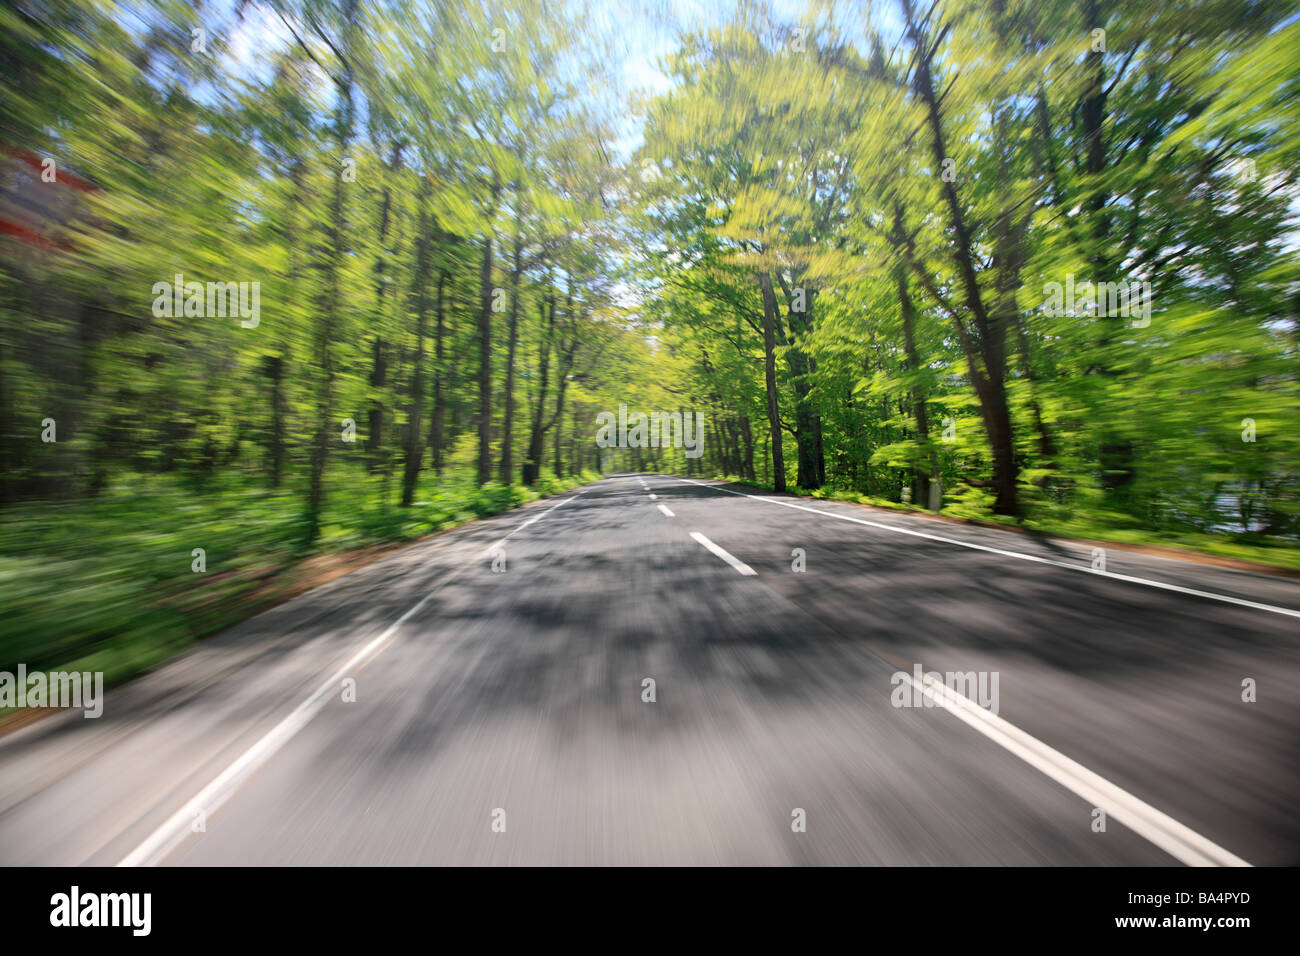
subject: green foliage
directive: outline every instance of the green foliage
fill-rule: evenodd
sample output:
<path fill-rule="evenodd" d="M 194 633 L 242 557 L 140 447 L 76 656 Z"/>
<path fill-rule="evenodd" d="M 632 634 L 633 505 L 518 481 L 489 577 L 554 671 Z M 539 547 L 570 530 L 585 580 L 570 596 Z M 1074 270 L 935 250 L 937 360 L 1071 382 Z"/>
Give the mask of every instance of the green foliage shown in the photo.
<path fill-rule="evenodd" d="M 571 489 L 600 476 L 590 472 L 563 478 L 548 475 L 534 487 L 476 486 L 469 474 L 455 475 L 410 509 L 393 502 L 380 481 L 358 466 L 339 470 L 318 544 L 310 556 L 302 552 L 300 533 L 301 492 L 294 489 L 269 494 L 258 482 L 229 479 L 218 492 L 197 497 L 167 477 L 128 475 L 98 498 L 30 504 L 20 513 L 0 514 L 0 671 L 14 671 L 19 662 L 29 669 L 101 670 L 112 684 L 149 667 L 205 635 L 217 631 L 325 580 L 325 576 L 377 556 L 389 547 Z M 193 549 L 204 549 L 204 571 L 195 572 Z"/>
<path fill-rule="evenodd" d="M 727 22 L 690 31 L 669 63 L 676 85 L 651 103 L 643 155 L 657 173 L 639 192 L 643 228 L 653 237 L 642 263 L 654 308 L 690 393 L 753 429 L 760 450 L 771 445 L 764 374 L 762 278 L 769 277 L 777 298 L 774 392 L 782 447 L 799 486 L 925 504 L 928 485 L 942 480 L 945 508 L 978 515 L 998 510 L 1026 524 L 1085 515 L 1089 526 L 1201 540 L 1227 534 L 1268 547 L 1294 547 L 1300 535 L 1300 434 L 1288 424 L 1300 420 L 1300 276 L 1295 269 L 1297 82 L 1286 53 L 1300 38 L 1295 2 L 1161 5 L 953 0 L 933 6 L 886 0 L 850 17 L 818 3 L 785 18 L 762 4 L 740 4 Z M 1076 282 L 1138 284 L 1131 316 L 1053 308 L 1052 288 Z M 752 477 L 763 470 L 721 443 L 707 464 L 711 472 Z M 824 475 L 804 464 L 824 457 Z"/>

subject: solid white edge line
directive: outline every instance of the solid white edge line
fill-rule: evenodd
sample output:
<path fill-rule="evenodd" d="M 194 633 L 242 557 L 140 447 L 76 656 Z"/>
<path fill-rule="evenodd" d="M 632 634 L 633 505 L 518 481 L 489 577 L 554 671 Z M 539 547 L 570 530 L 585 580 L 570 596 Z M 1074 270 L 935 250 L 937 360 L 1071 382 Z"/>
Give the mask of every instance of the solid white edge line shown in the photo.
<path fill-rule="evenodd" d="M 493 557 L 495 551 L 499 548 L 516 533 L 529 526 L 575 498 L 587 489 L 578 489 L 575 494 L 569 498 L 561 500 L 545 511 L 523 522 L 509 533 L 490 546 L 483 554 L 487 557 Z"/>
<path fill-rule="evenodd" d="M 403 624 L 426 605 L 428 601 L 467 567 L 462 565 L 449 572 L 433 589 L 378 636 L 361 648 L 325 681 L 311 696 L 265 734 L 198 793 L 156 829 L 116 866 L 123 867 L 154 865 L 163 859 L 186 839 L 195 810 L 201 810 L 205 816 L 211 816 L 236 792 L 245 779 L 264 764 L 317 715 L 331 696 L 338 691 L 341 681 L 385 649 Z M 497 547 L 515 533 L 577 497 L 584 489 L 579 489 L 577 494 L 562 500 L 543 513 L 522 523 L 492 547 Z"/>
<path fill-rule="evenodd" d="M 1193 866 L 1251 866 L 1247 862 L 1005 720 L 927 674 L 919 684 L 905 672 L 899 672 L 909 685 L 918 689 L 938 705 L 1041 772 L 1186 865 Z"/>
<path fill-rule="evenodd" d="M 871 527 L 1013 558 L 1099 576 L 1107 579 L 1127 582 L 1294 617 L 1300 619 L 1300 610 L 1275 606 L 1212 592 L 1208 592 L 1173 584 L 1114 572 L 1102 571 L 1089 567 L 992 547 L 962 540 L 894 526 L 805 506 L 764 496 L 746 494 L 718 485 L 713 485 L 686 478 L 679 480 L 731 494 Z"/>
<path fill-rule="evenodd" d="M 741 561 L 700 533 L 693 531 L 689 535 L 709 551 L 730 565 L 743 575 L 757 575 L 756 571 L 748 565 Z"/>
<path fill-rule="evenodd" d="M 657 506 L 660 511 L 665 515 L 669 517 L 675 517 L 675 514 L 665 505 L 660 502 Z"/>

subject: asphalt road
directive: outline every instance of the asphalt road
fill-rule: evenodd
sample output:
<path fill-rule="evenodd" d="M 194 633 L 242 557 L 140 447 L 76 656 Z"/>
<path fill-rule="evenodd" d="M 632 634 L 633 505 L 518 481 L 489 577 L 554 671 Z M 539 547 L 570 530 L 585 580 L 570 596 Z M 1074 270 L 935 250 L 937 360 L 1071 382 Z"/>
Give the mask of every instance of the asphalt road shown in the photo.
<path fill-rule="evenodd" d="M 1097 573 L 1090 546 L 666 476 L 624 475 L 426 540 L 246 622 L 132 684 L 109 691 L 101 720 L 63 712 L 0 739 L 0 864 L 886 864 L 1127 865 L 1300 863 L 1300 585 L 1294 580 L 1112 550 Z M 929 672 L 985 675 L 985 700 L 971 687 L 911 686 L 915 666 Z M 1244 679 L 1256 681 L 1256 701 L 1242 701 Z"/>

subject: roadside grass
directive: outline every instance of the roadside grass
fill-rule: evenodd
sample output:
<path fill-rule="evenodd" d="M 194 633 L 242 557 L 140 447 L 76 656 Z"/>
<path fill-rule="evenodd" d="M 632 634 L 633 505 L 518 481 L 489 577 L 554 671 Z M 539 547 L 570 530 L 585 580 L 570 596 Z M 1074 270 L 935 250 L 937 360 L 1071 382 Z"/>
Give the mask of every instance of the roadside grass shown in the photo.
<path fill-rule="evenodd" d="M 1295 541 L 1254 535 L 1216 535 L 1124 527 L 1106 523 L 1102 518 L 1044 506 L 1019 519 L 993 515 L 989 509 L 992 498 L 973 496 L 955 501 L 946 497 L 941 515 L 948 517 L 1030 531 L 1062 538 L 1072 538 L 1129 545 L 1170 548 L 1261 565 L 1261 570 L 1274 567 L 1300 572 L 1300 548 Z M 788 487 L 787 493 L 799 497 L 852 502 L 901 512 L 930 515 L 934 513 L 912 504 L 859 494 L 851 490 L 824 488 L 810 492 Z M 771 484 L 746 480 L 733 476 L 715 475 L 717 479 L 771 491 Z"/>
<path fill-rule="evenodd" d="M 340 466 L 330 477 L 330 489 L 318 539 L 310 548 L 304 547 L 304 489 L 292 485 L 272 492 L 250 477 L 211 485 L 199 494 L 164 476 L 137 476 L 120 480 L 98 498 L 78 500 L 13 503 L 0 513 L 0 670 L 14 673 L 19 662 L 32 670 L 103 671 L 106 685 L 118 684 L 161 662 L 196 641 L 419 538 L 596 480 L 592 472 L 561 479 L 546 475 L 535 487 L 476 484 L 468 470 L 424 479 L 411 508 L 399 507 L 397 480 L 385 481 L 358 467 Z M 192 570 L 198 548 L 204 550 L 205 571 Z M 0 722 L 15 709 L 0 707 Z"/>

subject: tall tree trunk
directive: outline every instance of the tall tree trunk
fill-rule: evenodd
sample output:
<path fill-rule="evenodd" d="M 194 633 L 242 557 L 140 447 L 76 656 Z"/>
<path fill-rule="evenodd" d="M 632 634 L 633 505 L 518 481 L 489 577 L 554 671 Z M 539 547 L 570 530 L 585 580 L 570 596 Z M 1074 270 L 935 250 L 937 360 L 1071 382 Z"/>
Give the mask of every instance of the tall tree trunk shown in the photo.
<path fill-rule="evenodd" d="M 445 404 L 443 383 L 444 375 L 445 303 L 444 288 L 448 273 L 444 270 L 440 270 L 437 289 L 436 309 L 435 353 L 432 380 L 432 400 L 430 434 L 429 438 L 431 449 L 431 466 L 437 474 L 441 475 L 443 460 L 442 452 L 444 439 Z"/>
<path fill-rule="evenodd" d="M 1112 220 L 1107 208 L 1109 196 L 1105 174 L 1106 168 L 1105 120 L 1107 95 L 1104 52 L 1091 47 L 1085 56 L 1084 69 L 1089 78 L 1088 86 L 1078 108 L 1086 150 L 1085 165 L 1093 189 L 1085 204 L 1089 217 L 1091 246 L 1089 258 L 1094 274 L 1090 277 L 1093 282 L 1117 281 L 1119 277 L 1111 274 L 1113 259 L 1110 252 Z M 1089 363 L 1092 374 L 1100 374 L 1099 385 L 1090 391 L 1095 397 L 1093 410 L 1100 420 L 1099 461 L 1100 480 L 1108 507 L 1128 510 L 1136 474 L 1134 443 L 1117 424 L 1109 397 L 1119 373 L 1112 366 L 1108 353 L 1115 336 L 1122 332 L 1126 319 L 1118 316 L 1099 317 L 1100 336 L 1097 361 Z M 1082 0 L 1086 28 L 1101 28 L 1103 17 L 1098 0 Z"/>
<path fill-rule="evenodd" d="M 1018 303 L 1018 293 L 1021 287 L 1021 274 L 1025 255 L 1024 244 L 1029 215 L 1019 216 L 1011 193 L 1012 165 L 1009 153 L 1012 141 L 1008 126 L 1007 111 L 1003 109 L 997 113 L 996 121 L 998 162 L 996 179 L 998 191 L 1007 197 L 993 227 L 996 275 L 995 323 L 1016 331 L 1020 373 L 1028 384 L 1029 404 L 1036 429 L 1041 460 L 1037 463 L 1040 468 L 1052 467 L 1054 444 L 1046 426 L 1038 396 L 1038 379 L 1031 360 L 1027 333 Z"/>
<path fill-rule="evenodd" d="M 513 429 L 515 409 L 514 387 L 515 383 L 515 360 L 518 338 L 518 294 L 522 263 L 523 240 L 517 228 L 513 246 L 513 258 L 509 291 L 510 295 L 507 360 L 505 392 L 505 409 L 502 432 L 502 448 L 498 475 L 501 483 L 507 485 L 513 481 Z"/>
<path fill-rule="evenodd" d="M 824 455 L 820 414 L 810 400 L 815 361 L 804 348 L 803 343 L 812 330 L 813 289 L 804 289 L 804 308 L 796 311 L 794 290 L 803 277 L 799 274 L 794 275 L 794 288 L 787 285 L 783 276 L 778 271 L 778 278 L 787 297 L 787 339 L 789 346 L 786 354 L 796 395 L 795 416 L 795 428 L 797 448 L 797 484 L 802 488 L 810 490 L 821 487 L 825 482 Z"/>
<path fill-rule="evenodd" d="M 492 272 L 493 240 L 490 234 L 485 238 L 480 277 L 480 289 L 481 297 L 478 327 L 479 355 L 479 387 L 477 480 L 480 485 L 487 484 L 491 479 L 492 374 L 491 352 L 492 348 Z"/>
<path fill-rule="evenodd" d="M 795 433 L 797 449 L 797 484 L 800 488 L 811 490 L 820 487 L 822 483 L 818 463 L 818 441 L 819 423 L 809 401 L 811 386 L 809 380 L 810 370 L 809 358 L 800 348 L 792 347 L 787 353 L 787 360 L 790 368 L 796 395 L 795 422 Z"/>
<path fill-rule="evenodd" d="M 372 346 L 372 369 L 370 377 L 372 395 L 368 418 L 367 450 L 372 471 L 377 470 L 383 457 L 384 405 L 382 395 L 387 379 L 387 347 L 384 338 L 388 284 L 388 262 L 386 253 L 392 206 L 392 185 L 401 166 L 402 141 L 398 140 L 393 143 L 382 193 L 378 231 L 378 250 L 374 268 L 375 276 L 376 310 L 378 328 Z"/>
<path fill-rule="evenodd" d="M 756 480 L 754 460 L 754 441 L 750 419 L 747 415 L 740 419 L 741 436 L 744 446 L 743 475 L 751 482 Z"/>
<path fill-rule="evenodd" d="M 1008 515 L 1018 514 L 1018 464 L 1015 456 L 1013 432 L 1005 384 L 1006 327 L 1002 316 L 990 317 L 977 279 L 969 230 L 954 181 L 941 177 L 941 187 L 955 244 L 954 253 L 965 301 L 973 319 L 976 335 L 972 336 L 958 314 L 953 315 L 959 338 L 967 355 L 972 383 L 980 400 L 981 414 L 993 453 L 994 513 Z M 931 36 L 918 26 L 911 0 L 901 0 L 906 30 L 917 54 L 912 86 L 926 111 L 935 168 L 940 170 L 947 156 L 940 105 L 933 85 Z"/>
<path fill-rule="evenodd" d="M 539 315 L 542 332 L 538 347 L 538 391 L 536 403 L 532 413 L 527 453 L 522 472 L 523 483 L 530 486 L 536 483 L 540 476 L 540 461 L 544 452 L 544 440 L 545 428 L 543 423 L 545 406 L 548 395 L 552 341 L 555 322 L 555 300 L 549 295 L 546 300 L 539 304 Z"/>
<path fill-rule="evenodd" d="M 271 382 L 271 411 L 272 415 L 271 430 L 271 488 L 278 488 L 282 481 L 286 454 L 285 443 L 285 421 L 287 404 L 284 385 L 284 368 L 285 362 L 281 355 L 267 356 L 266 365 L 267 375 Z"/>
<path fill-rule="evenodd" d="M 922 365 L 916 344 L 915 333 L 915 310 L 909 291 L 906 271 L 900 267 L 897 271 L 896 276 L 904 338 L 905 352 L 908 371 L 913 380 L 910 395 L 918 442 L 922 446 L 927 449 L 929 460 L 928 467 L 923 461 L 917 471 L 915 500 L 919 503 L 929 502 L 931 479 L 936 467 L 934 448 L 930 447 L 928 415 L 926 402 L 927 397 L 918 377 Z"/>
<path fill-rule="evenodd" d="M 462 381 L 468 376 L 463 375 L 463 350 L 452 348 L 449 355 L 446 389 L 448 418 L 447 428 L 441 448 L 446 449 L 452 447 L 456 439 L 464 433 L 466 404 L 461 392 Z"/>
<path fill-rule="evenodd" d="M 353 49 L 358 0 L 346 0 L 343 54 L 344 79 L 338 84 L 340 101 L 337 111 L 335 129 L 339 163 L 334 173 L 334 184 L 329 217 L 324 226 L 326 237 L 326 253 L 324 258 L 325 288 L 317 337 L 317 358 L 320 376 L 317 395 L 315 432 L 311 457 L 307 523 L 307 540 L 314 541 L 319 534 L 321 514 L 324 506 L 324 476 L 328 457 L 329 439 L 333 431 L 333 388 L 334 384 L 333 345 L 340 322 L 342 294 L 341 281 L 344 253 L 344 182 L 342 167 L 353 133 L 354 113 L 352 68 L 348 59 Z"/>
<path fill-rule="evenodd" d="M 554 458 L 553 469 L 557 478 L 562 477 L 564 473 L 562 455 L 562 431 L 563 419 L 562 415 L 564 396 L 562 388 L 557 396 L 557 409 L 555 423 Z"/>
<path fill-rule="evenodd" d="M 574 475 L 581 475 L 585 464 L 584 451 L 584 444 L 580 437 L 580 429 L 581 425 L 579 409 L 575 403 L 571 413 L 570 445 L 571 449 L 570 473 Z"/>
<path fill-rule="evenodd" d="M 383 459 L 383 438 L 384 404 L 382 399 L 374 398 L 369 411 L 367 450 L 371 460 L 371 471 L 378 471 Z M 387 385 L 388 360 L 386 346 L 382 334 L 377 334 L 372 345 L 372 366 L 369 383 L 376 392 L 382 391 Z"/>
<path fill-rule="evenodd" d="M 276 331 L 276 353 L 267 358 L 266 371 L 272 382 L 271 400 L 270 471 L 270 486 L 277 489 L 282 484 L 287 455 L 286 440 L 289 403 L 285 383 L 290 362 L 291 347 L 286 331 L 282 328 Z M 300 156 L 290 162 L 291 198 L 284 220 L 283 240 L 289 251 L 287 275 L 287 290 L 290 300 L 296 300 L 301 291 L 301 260 L 296 211 L 303 206 L 305 197 L 306 165 Z"/>
<path fill-rule="evenodd" d="M 429 286 L 432 268 L 432 226 L 429 213 L 431 180 L 423 176 L 417 200 L 419 206 L 416 266 L 412 291 L 416 315 L 416 347 L 409 398 L 409 409 L 406 433 L 406 452 L 401 504 L 406 508 L 412 504 L 423 457 L 423 444 L 422 415 L 425 392 L 424 377 L 424 343 L 429 307 Z"/>
<path fill-rule="evenodd" d="M 775 342 L 779 308 L 769 274 L 765 271 L 758 275 L 764 308 L 763 330 L 764 334 L 765 376 L 766 398 L 772 460 L 773 487 L 778 492 L 785 492 L 786 486 L 783 450 L 783 438 L 779 418 L 779 409 L 775 367 Z"/>

